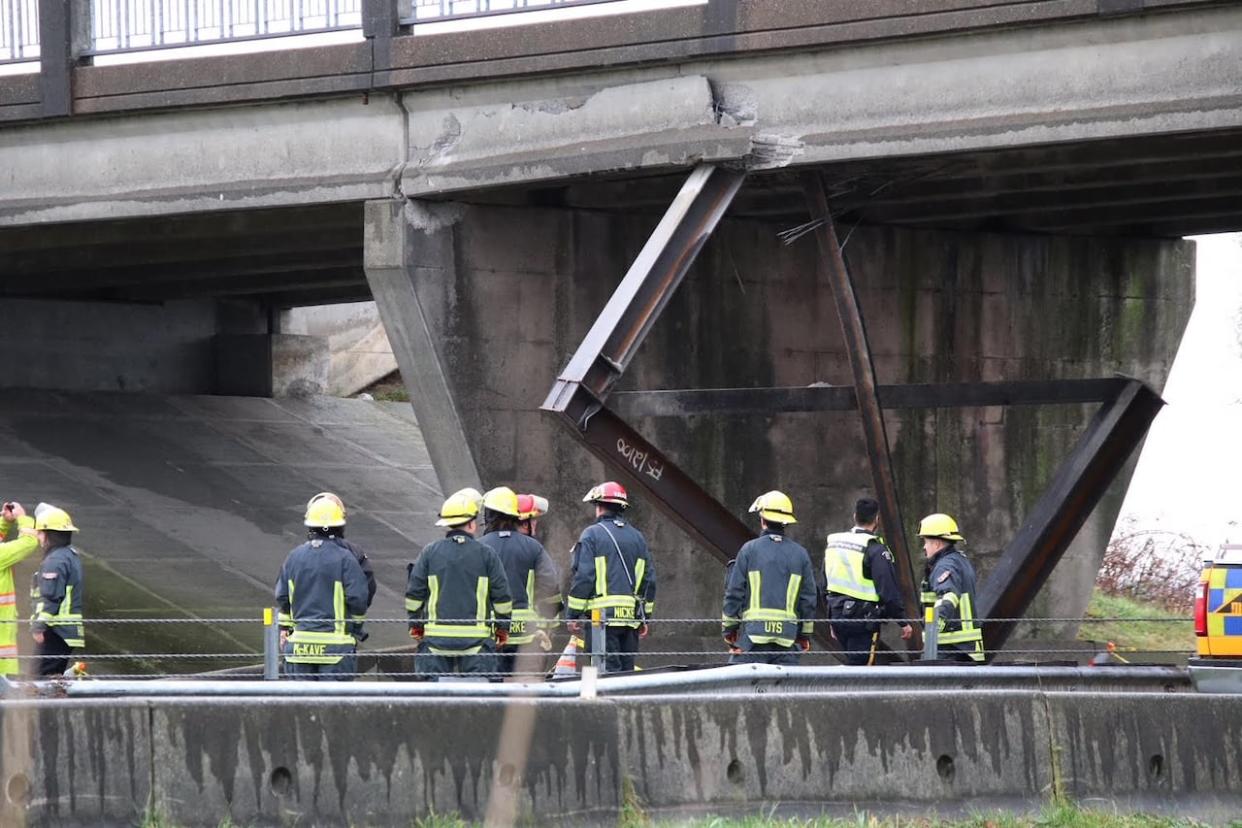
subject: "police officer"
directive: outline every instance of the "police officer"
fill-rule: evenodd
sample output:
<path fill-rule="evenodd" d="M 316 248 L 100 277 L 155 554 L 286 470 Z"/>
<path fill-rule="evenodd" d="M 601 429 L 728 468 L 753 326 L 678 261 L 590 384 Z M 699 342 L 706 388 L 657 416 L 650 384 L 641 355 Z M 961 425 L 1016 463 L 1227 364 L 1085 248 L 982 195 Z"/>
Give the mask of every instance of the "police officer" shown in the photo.
<path fill-rule="evenodd" d="M 498 487 L 484 493 L 483 502 L 486 531 L 479 541 L 495 552 L 503 565 L 512 596 L 513 610 L 507 645 L 499 649 L 496 661 L 497 673 L 512 674 L 519 647 L 539 640 L 546 650 L 551 646 L 547 634 L 539 625 L 543 617 L 554 616 L 560 611 L 560 575 L 550 556 L 538 540 L 519 531 L 520 509 L 519 496 L 509 487 Z"/>
<path fill-rule="evenodd" d="M 459 673 L 486 674 L 495 672 L 494 651 L 507 644 L 513 604 L 505 569 L 494 550 L 475 539 L 479 504 L 471 495 L 457 491 L 444 502 L 436 525 L 448 529 L 445 537 L 425 547 L 415 562 L 410 564 L 406 594 L 406 607 L 410 622 L 410 634 L 419 644 L 419 653 L 415 660 L 415 672 L 431 676 Z"/>
<path fill-rule="evenodd" d="M 82 610 L 84 598 L 83 569 L 79 554 L 71 545 L 74 532 L 79 531 L 68 514 L 63 509 L 41 503 L 36 509 L 34 526 L 39 546 L 43 551 L 43 557 L 33 578 L 31 597 L 34 605 L 31 621 L 31 631 L 36 644 L 37 672 L 39 676 L 61 676 L 67 668 L 72 650 L 85 647 Z"/>
<path fill-rule="evenodd" d="M 605 668 L 607 672 L 633 671 L 640 638 L 647 636 L 647 621 L 654 613 L 656 578 L 654 563 L 643 535 L 622 517 L 628 506 L 628 494 L 619 483 L 608 481 L 592 488 L 582 499 L 595 505 L 596 521 L 584 529 L 573 551 L 571 581 L 566 612 L 571 632 L 577 635 L 581 630 L 581 618 L 598 608 L 604 616 L 606 657 Z"/>
<path fill-rule="evenodd" d="M 367 583 L 367 598 L 366 607 L 369 612 L 377 589 L 377 585 L 372 567 L 367 555 L 356 543 L 345 539 L 345 524 L 335 528 L 334 534 L 336 541 L 350 552 L 359 564 Z M 347 521 L 347 510 L 341 498 L 332 492 L 322 492 L 313 496 L 307 505 L 308 513 L 316 500 L 326 499 L 334 503 L 340 510 L 343 519 Z M 369 636 L 360 622 L 350 622 L 349 631 L 359 643 L 365 641 Z"/>
<path fill-rule="evenodd" d="M 16 593 L 13 568 L 39 549 L 34 518 L 27 515 L 20 503 L 6 501 L 0 513 L 0 675 L 18 675 L 19 669 L 17 639 L 18 635 Z"/>
<path fill-rule="evenodd" d="M 941 657 L 971 663 L 982 663 L 985 658 L 981 628 L 977 625 L 974 610 L 976 576 L 972 564 L 956 546 L 963 538 L 954 519 L 948 515 L 938 513 L 924 517 L 917 532 L 923 539 L 927 562 L 922 588 L 922 601 L 925 607 L 939 607 L 938 648 Z"/>
<path fill-rule="evenodd" d="M 317 496 L 309 501 L 304 518 L 309 540 L 290 552 L 281 568 L 275 588 L 286 674 L 296 679 L 350 681 L 357 671 L 355 630 L 360 629 L 367 609 L 368 593 L 367 579 L 353 552 L 344 545 L 340 537 L 346 522 L 344 511 L 338 500 Z"/>
<path fill-rule="evenodd" d="M 861 666 L 874 664 L 881 619 L 903 619 L 905 611 L 892 553 L 877 533 L 879 505 L 874 499 L 865 497 L 857 500 L 853 514 L 854 526 L 852 531 L 828 534 L 824 558 L 825 586 L 832 635 L 843 647 L 847 664 Z M 902 623 L 901 637 L 908 640 L 914 630 L 909 623 Z"/>
<path fill-rule="evenodd" d="M 790 498 L 778 491 L 770 491 L 758 497 L 748 511 L 760 514 L 761 536 L 743 545 L 730 572 L 723 602 L 723 633 L 725 640 L 735 652 L 732 663 L 761 662 L 782 665 L 798 665 L 801 651 L 809 651 L 817 598 L 814 572 L 809 555 L 803 547 L 785 536 L 787 526 L 796 523 Z"/>

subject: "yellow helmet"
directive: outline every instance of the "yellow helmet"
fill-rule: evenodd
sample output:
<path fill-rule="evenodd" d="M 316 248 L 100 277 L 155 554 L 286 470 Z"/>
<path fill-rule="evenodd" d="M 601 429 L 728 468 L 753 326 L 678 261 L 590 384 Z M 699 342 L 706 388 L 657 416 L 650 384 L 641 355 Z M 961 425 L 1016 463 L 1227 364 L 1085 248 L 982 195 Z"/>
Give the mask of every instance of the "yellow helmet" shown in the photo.
<path fill-rule="evenodd" d="M 444 527 L 458 526 L 468 523 L 477 517 L 479 509 L 479 503 L 464 490 L 452 494 L 443 504 L 439 513 L 440 518 L 434 525 Z"/>
<path fill-rule="evenodd" d="M 53 506 L 49 506 L 38 513 L 35 520 L 35 530 L 74 532 L 78 531 L 71 518 L 65 510 Z"/>
<path fill-rule="evenodd" d="M 762 518 L 773 523 L 788 524 L 793 524 L 797 522 L 794 516 L 792 503 L 789 497 L 780 491 L 773 490 L 759 496 L 752 504 L 749 510 L 750 513 L 758 512 Z"/>
<path fill-rule="evenodd" d="M 483 507 L 488 510 L 516 518 L 520 516 L 518 496 L 511 488 L 502 486 L 494 488 L 485 493 L 483 497 Z"/>
<path fill-rule="evenodd" d="M 959 527 L 955 520 L 947 514 L 937 513 L 926 516 L 920 523 L 917 535 L 926 538 L 938 538 L 951 541 L 961 541 L 965 539 L 959 532 Z"/>
<path fill-rule="evenodd" d="M 471 487 L 467 487 L 454 492 L 455 495 L 459 494 L 475 503 L 476 505 L 476 512 L 482 509 L 483 503 L 484 495 L 476 489 Z"/>
<path fill-rule="evenodd" d="M 315 495 L 308 501 L 304 518 L 304 526 L 318 528 L 327 528 L 340 527 L 346 525 L 346 512 L 342 501 L 334 493 L 324 492 Z"/>

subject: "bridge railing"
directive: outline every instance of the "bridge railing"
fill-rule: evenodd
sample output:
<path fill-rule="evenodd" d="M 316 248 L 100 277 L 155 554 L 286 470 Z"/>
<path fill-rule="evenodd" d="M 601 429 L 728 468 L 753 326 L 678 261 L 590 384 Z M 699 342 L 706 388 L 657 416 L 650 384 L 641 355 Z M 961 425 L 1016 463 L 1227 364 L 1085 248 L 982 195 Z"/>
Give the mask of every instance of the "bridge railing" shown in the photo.
<path fill-rule="evenodd" d="M 77 57 L 171 48 L 197 46 L 357 29 L 363 26 L 364 3 L 384 0 L 70 0 L 71 12 L 88 36 Z M 403 27 L 426 23 L 615 3 L 623 0 L 388 0 L 396 4 L 397 17 Z M 0 0 L 0 63 L 39 61 L 39 0 Z"/>
<path fill-rule="evenodd" d="M 0 64 L 38 60 L 40 55 L 39 46 L 39 21 L 38 0 L 0 0 Z"/>

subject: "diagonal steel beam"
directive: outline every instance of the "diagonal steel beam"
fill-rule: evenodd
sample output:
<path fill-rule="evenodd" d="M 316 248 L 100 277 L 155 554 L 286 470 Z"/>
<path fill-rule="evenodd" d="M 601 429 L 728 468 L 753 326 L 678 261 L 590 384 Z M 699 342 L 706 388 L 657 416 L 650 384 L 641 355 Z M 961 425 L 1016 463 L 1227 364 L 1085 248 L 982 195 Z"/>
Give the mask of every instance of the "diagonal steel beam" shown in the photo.
<path fill-rule="evenodd" d="M 815 234 L 821 257 L 827 270 L 840 321 L 853 376 L 856 399 L 861 416 L 864 440 L 871 466 L 873 481 L 880 507 L 884 534 L 896 561 L 896 569 L 903 593 L 907 616 L 912 618 L 920 616 L 919 592 L 907 543 L 892 466 L 885 426 L 878 398 L 874 367 L 862 314 L 849 273 L 844 261 L 822 180 L 816 172 L 810 172 L 803 176 L 804 190 L 812 219 L 823 219 Z M 912 651 L 922 648 L 917 634 L 907 644 Z"/>
<path fill-rule="evenodd" d="M 578 386 L 584 387 L 598 400 L 603 402 L 632 359 L 639 346 L 740 188 L 745 172 L 704 164 L 694 169 L 560 376 L 542 407 L 546 410 L 561 411 Z"/>
<path fill-rule="evenodd" d="M 621 471 L 627 481 L 645 489 L 654 499 L 658 508 L 725 563 L 753 533 L 676 465 L 602 404 L 611 390 L 741 186 L 745 172 L 701 164 L 692 173 L 551 390 L 541 409 L 554 413 L 598 458 Z"/>
<path fill-rule="evenodd" d="M 1023 615 L 1106 490 L 1142 440 L 1165 401 L 1142 381 L 1130 379 L 1114 398 L 1101 407 L 1037 503 L 1029 517 L 1005 549 L 997 565 L 980 589 L 978 610 L 981 618 L 1017 618 Z M 984 624 L 984 642 L 987 650 L 1000 650 L 1017 624 L 1013 622 Z"/>

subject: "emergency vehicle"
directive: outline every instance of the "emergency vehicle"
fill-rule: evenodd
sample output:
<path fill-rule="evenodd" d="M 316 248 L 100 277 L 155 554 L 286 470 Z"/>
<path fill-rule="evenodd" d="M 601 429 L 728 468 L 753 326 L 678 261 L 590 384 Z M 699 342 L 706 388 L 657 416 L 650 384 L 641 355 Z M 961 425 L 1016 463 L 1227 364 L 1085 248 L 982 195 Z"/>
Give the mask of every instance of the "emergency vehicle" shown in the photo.
<path fill-rule="evenodd" d="M 1194 618 L 1198 657 L 1190 659 L 1189 670 L 1196 688 L 1203 692 L 1219 692 L 1242 693 L 1242 544 L 1226 544 L 1212 557 L 1205 559 L 1195 606 Z"/>

